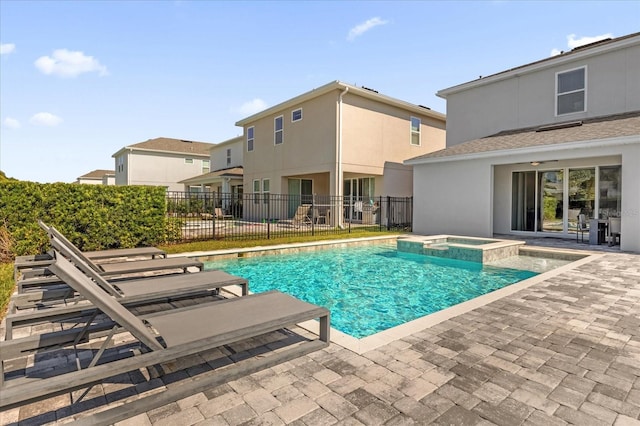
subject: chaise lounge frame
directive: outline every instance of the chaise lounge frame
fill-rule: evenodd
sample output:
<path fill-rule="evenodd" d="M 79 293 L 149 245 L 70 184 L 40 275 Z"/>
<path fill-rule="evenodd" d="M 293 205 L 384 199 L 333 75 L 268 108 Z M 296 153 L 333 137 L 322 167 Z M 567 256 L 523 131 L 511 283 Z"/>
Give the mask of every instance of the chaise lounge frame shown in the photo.
<path fill-rule="evenodd" d="M 141 319 L 133 315 L 112 296 L 105 296 L 104 291 L 63 257 L 57 257 L 55 264 L 51 265 L 53 272 L 84 296 L 116 323 L 88 367 L 39 380 L 32 378 L 5 381 L 4 362 L 53 345 L 75 346 L 101 327 L 103 332 L 110 325 L 88 325 L 81 330 L 70 330 L 8 341 L 0 342 L 0 409 L 11 408 L 91 386 L 113 376 L 134 370 L 161 364 L 231 343 L 268 333 L 304 321 L 317 318 L 321 321 L 318 339 L 306 341 L 289 350 L 279 351 L 272 355 L 275 361 L 286 360 L 326 347 L 329 343 L 330 315 L 328 310 L 296 299 L 277 291 L 258 294 L 150 315 L 144 320 L 159 333 L 155 336 Z M 138 340 L 144 353 L 119 360 L 99 364 L 99 360 L 115 334 L 122 331 L 128 331 Z"/>

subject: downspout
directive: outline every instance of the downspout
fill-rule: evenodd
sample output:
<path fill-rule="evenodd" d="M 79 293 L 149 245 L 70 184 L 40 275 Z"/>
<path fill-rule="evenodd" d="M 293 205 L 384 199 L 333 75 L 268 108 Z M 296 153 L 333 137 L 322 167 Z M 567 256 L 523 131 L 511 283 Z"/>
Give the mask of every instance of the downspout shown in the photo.
<path fill-rule="evenodd" d="M 343 228 L 343 209 L 342 205 L 343 189 L 343 175 L 342 152 L 342 147 L 343 113 L 342 109 L 343 97 L 349 91 L 349 87 L 345 87 L 339 96 L 338 109 L 339 118 L 338 116 L 338 134 L 336 140 L 336 161 L 337 165 L 336 170 L 336 195 L 339 201 L 339 207 L 335 217 L 338 219 L 336 225 L 341 228 Z"/>

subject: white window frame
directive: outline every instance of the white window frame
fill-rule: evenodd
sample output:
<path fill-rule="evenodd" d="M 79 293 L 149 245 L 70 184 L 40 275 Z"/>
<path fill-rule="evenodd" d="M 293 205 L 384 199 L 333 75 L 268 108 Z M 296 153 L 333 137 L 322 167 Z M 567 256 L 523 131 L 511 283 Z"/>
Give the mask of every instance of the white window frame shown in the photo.
<path fill-rule="evenodd" d="M 583 113 L 587 111 L 587 77 L 588 79 L 587 66 L 585 65 L 583 66 L 574 68 L 561 71 L 555 73 L 555 110 L 554 112 L 556 117 Z M 584 69 L 584 88 L 576 90 L 567 92 L 563 92 L 562 94 L 558 93 L 558 85 L 559 75 L 575 71 L 580 69 Z M 576 111 L 564 113 L 560 114 L 558 110 L 558 99 L 560 95 L 564 95 L 581 92 L 581 90 L 584 94 L 584 107 L 582 111 Z"/>
<path fill-rule="evenodd" d="M 226 164 L 227 166 L 231 165 L 231 150 L 229 147 L 226 151 L 227 156 L 226 157 Z"/>
<path fill-rule="evenodd" d="M 270 185 L 270 179 L 268 178 L 263 178 L 262 181 L 262 192 L 263 196 L 262 196 L 264 205 L 269 203 Z"/>
<path fill-rule="evenodd" d="M 250 152 L 254 150 L 255 129 L 255 128 L 256 127 L 252 126 L 247 128 L 247 151 Z"/>
<path fill-rule="evenodd" d="M 185 158 L 184 161 L 185 164 L 192 164 L 194 163 L 194 159 L 192 158 Z"/>
<path fill-rule="evenodd" d="M 418 117 L 411 116 L 410 119 L 410 145 L 415 146 L 421 146 L 421 119 Z M 417 131 L 413 129 L 413 120 L 417 120 L 418 124 Z M 413 143 L 413 138 L 414 134 L 417 134 L 418 138 L 418 143 L 416 144 Z"/>
<path fill-rule="evenodd" d="M 279 145 L 283 144 L 284 140 L 284 119 L 283 114 L 279 116 L 274 118 L 274 145 Z M 279 130 L 277 127 L 277 123 L 279 119 L 281 122 L 281 127 Z M 279 132 L 281 136 L 280 141 L 281 142 L 277 142 L 277 136 Z"/>
<path fill-rule="evenodd" d="M 202 173 L 208 173 L 210 170 L 210 160 L 202 160 Z"/>
<path fill-rule="evenodd" d="M 303 119 L 303 109 L 301 108 L 300 108 L 293 110 L 291 113 L 291 122 L 295 122 L 300 121 Z M 300 115 L 301 116 L 297 119 L 294 118 L 294 114 L 299 111 Z"/>

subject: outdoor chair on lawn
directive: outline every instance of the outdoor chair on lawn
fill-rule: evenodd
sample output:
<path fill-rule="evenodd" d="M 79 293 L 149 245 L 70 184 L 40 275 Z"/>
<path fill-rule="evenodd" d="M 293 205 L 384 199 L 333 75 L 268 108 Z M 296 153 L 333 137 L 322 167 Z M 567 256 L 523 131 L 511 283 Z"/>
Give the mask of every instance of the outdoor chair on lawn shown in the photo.
<path fill-rule="evenodd" d="M 237 364 L 238 373 L 256 371 L 257 366 L 266 367 L 301 356 L 328 346 L 330 325 L 329 311 L 278 292 L 270 292 L 151 314 L 142 319 L 135 316 L 113 296 L 108 294 L 61 255 L 50 267 L 53 272 L 82 295 L 111 319 L 114 323 L 87 324 L 83 329 L 74 329 L 0 342 L 0 358 L 2 369 L 0 377 L 0 410 L 8 409 L 94 385 L 110 377 L 143 368 L 160 365 L 225 345 L 262 335 L 308 320 L 320 319 L 318 339 L 307 339 L 285 348 L 280 348 L 268 356 L 242 361 Z M 58 366 L 53 369 L 23 369 L 20 363 L 15 364 L 7 362 L 55 346 L 75 350 L 77 369 L 74 365 Z M 108 329 L 107 335 L 99 348 L 88 349 L 94 357 L 90 360 L 84 358 L 78 345 L 93 335 L 104 336 Z M 109 345 L 121 344 L 122 339 L 114 339 L 114 334 L 128 331 L 138 342 L 136 347 L 128 343 L 108 351 L 108 355 L 103 356 Z M 206 385 L 207 380 L 217 379 L 214 374 L 197 383 Z M 27 377 L 15 377 L 22 371 Z M 5 371 L 11 364 L 15 370 Z M 66 357 L 61 356 L 58 360 L 63 363 Z"/>
<path fill-rule="evenodd" d="M 213 291 L 217 294 L 222 287 L 240 286 L 242 296 L 248 295 L 248 283 L 246 279 L 218 270 L 203 271 L 197 274 L 182 274 L 113 282 L 109 282 L 83 262 L 74 254 L 70 254 L 69 260 L 86 276 L 93 280 L 103 291 L 116 299 L 122 304 L 129 307 L 148 304 L 162 300 L 173 300 L 182 299 Z M 11 300 L 11 311 L 5 318 L 6 323 L 5 340 L 13 339 L 13 328 L 93 315 L 96 311 L 95 307 L 66 283 L 50 289 L 14 295 Z M 33 308 L 44 308 L 26 313 L 17 313 L 16 309 Z M 56 257 L 62 256 L 54 251 Z"/>
<path fill-rule="evenodd" d="M 297 228 L 301 225 L 309 225 L 313 222 L 310 216 L 309 217 L 309 212 L 312 206 L 307 204 L 301 204 L 297 209 L 292 220 L 292 224 Z"/>

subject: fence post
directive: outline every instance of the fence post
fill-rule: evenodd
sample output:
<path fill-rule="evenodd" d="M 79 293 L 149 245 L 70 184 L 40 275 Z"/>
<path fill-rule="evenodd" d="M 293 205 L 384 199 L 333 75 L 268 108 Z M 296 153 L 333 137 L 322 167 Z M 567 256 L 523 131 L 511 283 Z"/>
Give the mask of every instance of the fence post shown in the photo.
<path fill-rule="evenodd" d="M 312 236 L 316 235 L 315 234 L 315 226 L 314 228 L 315 220 L 315 208 L 314 210 L 315 204 L 315 194 L 316 193 L 312 194 L 311 214 L 311 224 Z"/>
<path fill-rule="evenodd" d="M 268 200 L 267 201 L 267 219 L 266 217 L 267 225 L 267 239 L 270 239 L 270 209 L 272 200 L 271 193 L 268 193 L 267 196 Z"/>
<path fill-rule="evenodd" d="M 387 231 L 389 231 L 391 227 L 391 197 L 389 196 L 387 196 Z"/>

